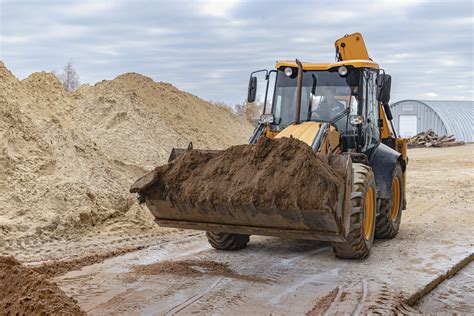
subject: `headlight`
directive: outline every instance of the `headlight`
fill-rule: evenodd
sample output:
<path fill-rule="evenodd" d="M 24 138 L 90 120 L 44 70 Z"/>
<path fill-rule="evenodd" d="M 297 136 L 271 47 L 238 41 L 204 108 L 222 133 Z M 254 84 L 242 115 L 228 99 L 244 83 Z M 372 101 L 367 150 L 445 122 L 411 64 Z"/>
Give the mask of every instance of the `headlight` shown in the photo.
<path fill-rule="evenodd" d="M 347 67 L 343 66 L 340 66 L 338 69 L 338 74 L 339 72 L 340 76 L 344 76 L 346 75 L 348 71 Z"/>
<path fill-rule="evenodd" d="M 350 117 L 350 121 L 351 125 L 356 126 L 361 124 L 365 121 L 363 116 L 357 115 L 353 115 L 351 116 Z"/>
<path fill-rule="evenodd" d="M 286 67 L 284 70 L 285 75 L 288 77 L 290 77 L 293 73 L 293 71 L 291 67 Z"/>

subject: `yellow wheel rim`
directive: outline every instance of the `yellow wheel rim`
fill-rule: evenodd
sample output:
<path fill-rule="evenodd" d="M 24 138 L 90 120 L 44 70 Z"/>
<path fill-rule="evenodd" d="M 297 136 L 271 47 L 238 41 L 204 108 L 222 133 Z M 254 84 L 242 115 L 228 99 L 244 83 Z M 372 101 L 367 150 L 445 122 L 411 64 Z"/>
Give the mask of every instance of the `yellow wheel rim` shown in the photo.
<path fill-rule="evenodd" d="M 375 208 L 374 191 L 372 187 L 369 187 L 366 193 L 365 198 L 365 211 L 364 232 L 364 236 L 365 240 L 370 240 L 372 235 L 373 227 L 375 212 Z"/>
<path fill-rule="evenodd" d="M 393 202 L 391 210 L 390 215 L 391 220 L 395 221 L 397 219 L 400 206 L 400 182 L 398 177 L 394 177 L 392 183 L 392 200 Z"/>

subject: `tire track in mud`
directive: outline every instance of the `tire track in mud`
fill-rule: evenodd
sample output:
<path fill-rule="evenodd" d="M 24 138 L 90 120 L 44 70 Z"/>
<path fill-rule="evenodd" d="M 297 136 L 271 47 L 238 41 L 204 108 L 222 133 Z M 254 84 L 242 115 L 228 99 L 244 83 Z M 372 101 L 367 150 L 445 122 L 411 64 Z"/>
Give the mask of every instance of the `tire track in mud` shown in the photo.
<path fill-rule="evenodd" d="M 361 313 L 362 312 L 363 304 L 367 299 L 368 285 L 366 280 L 363 280 L 359 283 L 361 283 L 361 293 L 359 301 L 356 306 L 356 307 L 352 313 L 353 314 L 357 315 Z"/>
<path fill-rule="evenodd" d="M 146 247 L 128 247 L 126 248 L 121 248 L 107 252 L 81 257 L 77 259 L 69 260 L 56 260 L 49 262 L 36 266 L 31 266 L 31 269 L 41 274 L 45 275 L 49 277 L 57 277 L 65 274 L 71 271 L 79 270 L 84 267 L 103 262 L 107 259 L 126 254 L 132 252 L 140 250 Z"/>
<path fill-rule="evenodd" d="M 40 264 L 50 261 L 59 260 L 63 261 L 77 259 L 89 255 L 98 254 L 122 248 L 141 247 L 145 248 L 153 245 L 169 243 L 172 244 L 190 242 L 205 235 L 200 232 L 192 232 L 172 231 L 168 233 L 158 232 L 139 235 L 130 235 L 126 236 L 120 235 L 106 235 L 99 238 L 92 236 L 86 236 L 81 238 L 68 240 L 64 239 L 44 241 L 38 240 L 20 244 L 7 241 L 5 249 L 15 249 L 17 250 L 10 253 L 20 261 L 29 265 Z"/>
<path fill-rule="evenodd" d="M 12 255 L 22 262 L 30 264 L 38 264 L 46 261 L 63 260 L 68 260 L 82 257 L 82 256 L 109 251 L 113 248 L 120 249 L 118 248 L 149 246 L 158 240 L 163 240 L 163 233 L 123 236 L 102 236 L 102 238 L 92 237 L 84 237 L 76 239 L 66 239 L 50 240 L 46 241 L 42 240 L 34 240 L 28 243 L 20 242 L 21 243 L 7 241 L 4 249 L 16 249 L 11 251 Z"/>
<path fill-rule="evenodd" d="M 312 310 L 305 314 L 309 316 L 321 315 L 328 316 L 344 314 L 356 315 L 367 314 L 389 314 L 393 313 L 398 314 L 416 313 L 416 311 L 403 303 L 403 299 L 400 294 L 391 289 L 386 283 L 380 283 L 370 280 L 363 279 L 357 282 L 347 282 L 335 288 L 316 303 Z"/>
<path fill-rule="evenodd" d="M 447 271 L 419 290 L 409 297 L 406 301 L 410 306 L 414 306 L 419 300 L 428 294 L 432 291 L 445 280 L 450 278 L 460 271 L 470 263 L 474 261 L 474 253 L 472 253 L 468 256 L 460 261 Z"/>
<path fill-rule="evenodd" d="M 206 289 L 204 289 L 202 293 L 193 296 L 187 299 L 165 312 L 165 315 L 172 315 L 178 313 L 199 300 L 205 295 L 209 293 L 215 289 L 223 283 L 224 277 L 221 277 L 213 283 Z"/>
<path fill-rule="evenodd" d="M 371 314 L 396 314 L 407 315 L 415 313 L 418 315 L 419 311 L 413 307 L 418 301 L 433 290 L 445 280 L 453 276 L 471 262 L 474 262 L 474 254 L 471 254 L 448 271 L 431 282 L 407 299 L 400 294 L 390 288 L 388 284 L 384 283 L 382 284 L 372 281 L 363 280 L 359 282 L 347 283 L 337 287 L 324 297 L 318 301 L 311 311 L 305 314 L 309 316 L 320 315 L 326 316 L 344 314 L 358 315 L 370 313 Z"/>
<path fill-rule="evenodd" d="M 429 293 L 420 299 L 415 305 L 423 314 L 449 314 L 470 315 L 474 314 L 474 261 L 471 261 L 468 265 L 450 278 L 445 280 Z"/>

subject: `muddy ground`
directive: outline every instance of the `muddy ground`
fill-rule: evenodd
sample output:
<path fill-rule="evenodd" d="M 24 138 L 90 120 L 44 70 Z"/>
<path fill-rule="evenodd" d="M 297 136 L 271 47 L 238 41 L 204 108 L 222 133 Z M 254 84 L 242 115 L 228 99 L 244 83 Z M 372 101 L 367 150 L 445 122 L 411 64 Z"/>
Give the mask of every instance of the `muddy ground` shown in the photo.
<path fill-rule="evenodd" d="M 117 314 L 193 313 L 238 314 L 326 314 L 376 312 L 450 312 L 474 313 L 474 303 L 468 294 L 473 292 L 472 264 L 419 301 L 413 309 L 402 302 L 415 296 L 434 280 L 442 276 L 457 263 L 472 255 L 474 251 L 474 215 L 472 207 L 474 203 L 474 145 L 439 149 L 427 148 L 409 150 L 410 160 L 408 178 L 408 208 L 403 214 L 400 232 L 396 239 L 375 242 L 371 256 L 365 261 L 336 260 L 328 243 L 292 240 L 253 236 L 247 249 L 237 252 L 218 252 L 209 246 L 202 232 L 171 230 L 161 230 L 156 234 L 108 237 L 102 241 L 91 237 L 73 241 L 67 245 L 55 242 L 36 246 L 36 255 L 24 253 L 23 260 L 32 263 L 40 261 L 41 255 L 48 254 L 49 258 L 76 257 L 87 253 L 105 251 L 121 247 L 143 246 L 147 248 L 108 259 L 65 274 L 54 279 L 65 293 L 75 299 L 83 310 L 92 315 Z"/>
<path fill-rule="evenodd" d="M 471 263 L 451 278 L 443 282 L 434 290 L 421 299 L 415 306 L 418 309 L 430 314 L 436 314 L 442 311 L 453 314 L 473 314 L 474 296 L 474 262 Z"/>

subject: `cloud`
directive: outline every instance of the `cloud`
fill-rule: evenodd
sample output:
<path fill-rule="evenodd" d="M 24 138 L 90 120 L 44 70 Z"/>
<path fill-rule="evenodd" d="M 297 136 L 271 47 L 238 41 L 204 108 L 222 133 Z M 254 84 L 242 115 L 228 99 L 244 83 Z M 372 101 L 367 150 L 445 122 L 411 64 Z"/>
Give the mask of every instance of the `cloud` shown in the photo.
<path fill-rule="evenodd" d="M 94 16 L 101 16 L 99 15 L 110 13 L 110 11 L 119 7 L 120 7 L 121 1 L 119 0 L 84 0 L 80 1 L 65 1 L 65 4 L 61 4 L 57 6 L 56 10 L 58 15 L 62 16 L 71 17 L 78 17 L 80 18 Z"/>
<path fill-rule="evenodd" d="M 335 56 L 334 41 L 342 35 L 358 31 L 362 33 L 370 54 L 392 77 L 392 101 L 409 98 L 472 98 L 473 66 L 473 4 L 469 1 L 444 2 L 404 1 L 331 1 L 325 0 L 277 1 L 195 1 L 178 0 L 170 1 L 125 0 L 115 1 L 45 0 L 41 1 L 19 0 L 0 2 L 0 58 L 19 77 L 25 77 L 34 71 L 60 69 L 72 58 L 83 81 L 92 83 L 130 71 L 140 72 L 159 81 L 168 81 L 181 88 L 207 99 L 220 100 L 232 104 L 244 101 L 249 72 L 257 69 L 274 67 L 275 60 L 292 59 L 317 62 L 333 62 Z"/>
<path fill-rule="evenodd" d="M 438 97 L 438 94 L 433 92 L 428 92 L 426 93 L 420 94 L 418 95 L 422 98 L 431 98 Z"/>
<path fill-rule="evenodd" d="M 204 15 L 213 17 L 224 18 L 229 17 L 238 4 L 238 0 L 199 0 L 198 3 L 198 12 Z"/>
<path fill-rule="evenodd" d="M 28 43 L 31 41 L 31 37 L 25 36 L 14 36 L 16 35 L 10 36 L 0 34 L 0 43 L 7 44 L 21 44 Z"/>

